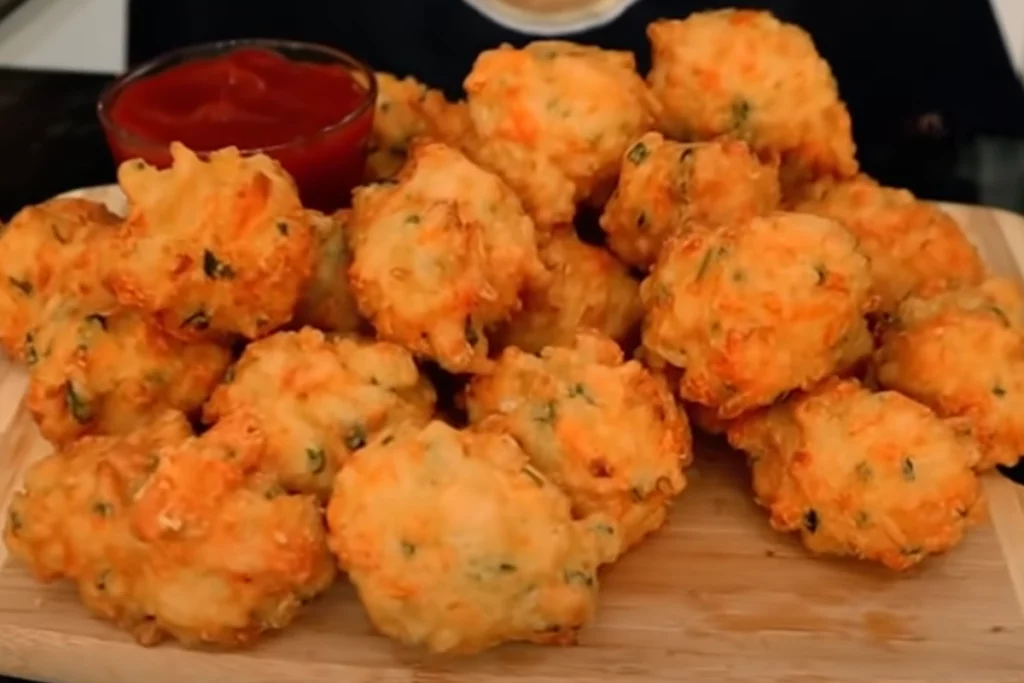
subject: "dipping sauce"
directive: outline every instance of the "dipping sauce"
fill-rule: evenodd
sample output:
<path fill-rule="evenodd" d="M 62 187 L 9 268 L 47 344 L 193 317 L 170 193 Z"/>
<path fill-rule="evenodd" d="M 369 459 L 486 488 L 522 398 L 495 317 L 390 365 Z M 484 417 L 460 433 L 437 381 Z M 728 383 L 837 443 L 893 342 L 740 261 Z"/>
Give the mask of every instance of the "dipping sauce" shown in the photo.
<path fill-rule="evenodd" d="M 351 189 L 362 181 L 374 111 L 375 87 L 372 71 L 342 53 L 325 47 L 280 41 L 240 41 L 188 49 L 157 60 L 122 78 L 102 96 L 99 111 L 116 162 L 139 157 L 162 168 L 170 165 L 169 143 L 178 140 L 199 154 L 234 145 L 244 153 L 262 152 L 277 159 L 296 180 L 305 206 L 330 212 L 349 203 Z"/>

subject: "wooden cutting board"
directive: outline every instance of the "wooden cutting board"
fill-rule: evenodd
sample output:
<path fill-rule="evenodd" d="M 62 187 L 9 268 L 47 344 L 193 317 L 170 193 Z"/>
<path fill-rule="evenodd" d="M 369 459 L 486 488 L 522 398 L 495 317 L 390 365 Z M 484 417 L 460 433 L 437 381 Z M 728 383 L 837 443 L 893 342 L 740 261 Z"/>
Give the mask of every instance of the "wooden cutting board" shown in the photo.
<path fill-rule="evenodd" d="M 690 483 L 664 529 L 603 574 L 598 619 L 584 630 L 578 647 L 505 646 L 469 659 L 430 658 L 373 634 L 350 585 L 342 580 L 289 629 L 246 652 L 222 653 L 186 651 L 171 643 L 146 650 L 112 627 L 87 615 L 69 585 L 40 586 L 0 548 L 0 673 L 62 683 L 171 683 L 180 677 L 192 683 L 489 682 L 707 681 L 730 682 L 969 681 L 974 683 L 1024 680 L 1024 489 L 997 474 L 986 477 L 991 522 L 974 529 L 961 547 L 906 574 L 896 574 L 854 561 L 812 559 L 795 540 L 771 531 L 761 510 L 750 499 L 748 477 L 741 458 L 718 441 L 698 440 L 696 465 L 689 471 Z M 0 360 L 0 505 L 5 510 L 25 467 L 48 452 L 22 404 L 26 375 Z M 948 205 L 996 272 L 1020 278 L 1024 261 L 1024 218 L 1003 211 Z"/>

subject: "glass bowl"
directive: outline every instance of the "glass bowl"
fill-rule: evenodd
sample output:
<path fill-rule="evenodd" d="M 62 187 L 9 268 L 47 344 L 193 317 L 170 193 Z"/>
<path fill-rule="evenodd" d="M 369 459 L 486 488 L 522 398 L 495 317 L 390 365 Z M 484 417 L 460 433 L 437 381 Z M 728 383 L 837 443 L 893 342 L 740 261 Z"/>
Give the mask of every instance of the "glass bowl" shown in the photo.
<path fill-rule="evenodd" d="M 337 120 L 313 132 L 297 136 L 285 142 L 258 147 L 242 147 L 226 137 L 210 149 L 194 149 L 201 157 L 219 148 L 234 145 L 245 155 L 262 153 L 277 159 L 296 181 L 305 206 L 330 212 L 349 203 L 351 189 L 362 182 L 374 115 L 377 87 L 374 71 L 358 60 L 339 50 L 318 44 L 272 39 L 241 39 L 196 45 L 169 52 L 130 70 L 107 87 L 100 96 L 96 111 L 116 164 L 138 157 L 163 169 L 170 164 L 169 144 L 175 140 L 148 137 L 119 125 L 112 115 L 113 108 L 120 97 L 137 83 L 157 74 L 193 61 L 219 57 L 240 49 L 255 48 L 273 51 L 293 61 L 340 65 L 366 92 L 353 109 Z"/>

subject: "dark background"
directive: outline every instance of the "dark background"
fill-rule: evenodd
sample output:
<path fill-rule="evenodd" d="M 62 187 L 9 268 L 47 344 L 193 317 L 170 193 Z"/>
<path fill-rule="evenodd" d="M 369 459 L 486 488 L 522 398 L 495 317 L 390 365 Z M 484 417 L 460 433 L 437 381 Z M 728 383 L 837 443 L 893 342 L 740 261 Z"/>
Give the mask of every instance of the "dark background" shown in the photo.
<path fill-rule="evenodd" d="M 570 37 L 576 41 L 635 51 L 642 73 L 649 68 L 649 49 L 645 34 L 646 23 L 661 17 L 684 17 L 692 11 L 731 6 L 768 9 L 808 30 L 833 69 L 851 113 L 864 170 L 888 184 L 907 186 L 926 197 L 975 202 L 979 194 L 954 169 L 963 159 L 963 147 L 985 136 L 1024 140 L 1024 91 L 1007 55 L 997 23 L 987 0 L 779 0 L 772 2 L 718 2 L 679 0 L 641 0 L 612 24 Z M 235 1 L 180 0 L 173 3 L 142 0 L 132 4 L 130 52 L 132 60 L 145 59 L 187 42 L 259 35 L 304 39 L 338 45 L 379 69 L 414 76 L 456 98 L 477 54 L 504 41 L 522 45 L 531 38 L 495 25 L 458 0 L 372 0 L 361 2 L 334 0 L 303 0 L 297 13 L 293 3 L 246 4 Z"/>

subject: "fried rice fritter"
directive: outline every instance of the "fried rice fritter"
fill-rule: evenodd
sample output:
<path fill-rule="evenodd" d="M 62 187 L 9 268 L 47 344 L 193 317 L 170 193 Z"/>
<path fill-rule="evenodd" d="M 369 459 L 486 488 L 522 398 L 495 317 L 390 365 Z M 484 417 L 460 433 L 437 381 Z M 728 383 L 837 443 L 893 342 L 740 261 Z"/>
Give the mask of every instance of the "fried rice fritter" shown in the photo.
<path fill-rule="evenodd" d="M 115 257 L 107 279 L 121 304 L 145 311 L 171 334 L 189 340 L 216 334 L 237 334 L 250 339 L 262 337 L 288 322 L 312 271 L 315 254 L 314 235 L 293 181 L 274 159 L 261 154 L 244 157 L 233 147 L 212 153 L 206 162 L 178 142 L 171 145 L 173 167 L 161 171 L 139 160 L 123 163 L 117 175 L 132 208 L 117 241 Z"/>
<path fill-rule="evenodd" d="M 872 342 L 864 316 L 873 308 L 868 263 L 851 234 L 834 221 L 807 215 L 778 212 L 710 230 L 699 229 L 669 241 L 651 274 L 640 288 L 646 314 L 643 337 L 646 356 L 655 368 L 664 363 L 684 369 L 678 390 L 683 399 L 715 409 L 719 419 L 727 420 L 753 408 L 768 405 L 788 391 L 807 387 L 852 365 L 872 352 Z"/>
<path fill-rule="evenodd" d="M 442 93 L 428 88 L 411 77 L 400 79 L 389 73 L 377 72 L 378 97 L 376 103 L 373 132 L 367 164 L 367 178 L 376 181 L 394 178 L 405 164 L 411 143 L 417 138 L 425 137 L 457 147 L 472 135 L 472 125 L 466 103 L 449 103 Z"/>
<path fill-rule="evenodd" d="M 339 467 L 380 432 L 408 421 L 420 426 L 427 423 L 433 415 L 436 394 L 427 380 L 420 375 L 411 355 L 397 345 L 354 338 L 328 338 L 310 327 L 296 332 L 281 332 L 249 345 L 231 373 L 229 380 L 216 390 L 204 410 L 204 420 L 211 424 L 239 412 L 256 416 L 267 439 L 270 460 L 267 467 L 288 491 L 328 495 Z"/>
<path fill-rule="evenodd" d="M 87 434 L 121 434 L 141 428 L 154 417 L 169 409 L 190 413 L 198 411 L 222 378 L 231 361 L 231 353 L 227 348 L 211 342 L 182 343 L 136 312 L 122 309 L 90 310 L 55 302 L 45 309 L 45 322 L 28 335 L 27 354 L 30 378 L 27 403 L 44 438 L 59 447 Z"/>
<path fill-rule="evenodd" d="M 154 645 L 169 635 L 189 645 L 205 643 L 231 647 L 250 644 L 263 632 L 282 628 L 292 621 L 302 604 L 328 587 L 334 578 L 334 563 L 326 546 L 322 515 L 313 497 L 280 495 L 275 482 L 258 471 L 266 446 L 256 424 L 247 419 L 225 421 L 200 438 L 192 438 L 186 418 L 172 411 L 137 432 L 115 437 L 88 437 L 34 465 L 27 474 L 24 490 L 13 498 L 4 538 L 14 557 L 21 559 L 43 581 L 66 578 L 76 583 L 83 602 L 94 613 L 119 625 L 143 645 Z"/>
<path fill-rule="evenodd" d="M 329 332 L 348 333 L 357 331 L 362 324 L 348 279 L 348 270 L 352 258 L 348 243 L 348 224 L 351 213 L 347 210 L 341 210 L 329 216 L 313 211 L 308 212 L 316 241 L 316 261 L 313 274 L 302 293 L 295 311 L 293 322 L 297 327 L 310 326 Z"/>
<path fill-rule="evenodd" d="M 686 487 L 682 470 L 692 459 L 691 435 L 685 415 L 675 404 L 667 385 L 635 361 L 624 362 L 622 351 L 612 340 L 590 333 L 581 333 L 572 348 L 547 347 L 537 356 L 510 347 L 501 355 L 492 374 L 474 376 L 467 392 L 467 408 L 472 423 L 489 419 L 514 437 L 530 458 L 530 463 L 566 492 L 578 516 L 602 512 L 619 523 L 624 551 L 663 524 L 671 501 Z"/>
<path fill-rule="evenodd" d="M 509 322 L 501 328 L 498 337 L 503 346 L 517 346 L 524 350 L 535 353 L 547 346 L 571 345 L 580 328 L 595 330 L 621 343 L 634 332 L 642 316 L 638 284 L 630 275 L 626 267 L 604 249 L 583 242 L 570 230 L 560 230 L 539 247 L 539 258 L 552 275 L 549 283 L 526 290 L 522 310 L 514 314 Z"/>
<path fill-rule="evenodd" d="M 331 548 L 354 585 L 373 624 L 383 635 L 436 652 L 473 653 L 507 641 L 526 641 L 544 644 L 572 644 L 578 631 L 594 614 L 598 583 L 597 568 L 614 544 L 615 526 L 599 517 L 574 522 L 567 498 L 532 466 L 511 436 L 489 431 L 460 431 L 436 420 L 421 430 L 403 430 L 380 439 L 355 455 L 339 474 L 327 512 Z"/>
<path fill-rule="evenodd" d="M 422 142 L 412 145 L 409 161 L 396 181 L 360 187 L 355 191 L 350 227 L 353 262 L 348 275 L 361 312 L 370 320 L 380 337 L 429 358 L 453 373 L 475 371 L 488 366 L 488 328 L 506 320 L 522 306 L 522 295 L 528 287 L 542 286 L 549 276 L 539 258 L 533 224 L 510 188 L 496 176 L 474 165 L 459 152 L 440 143 Z"/>
<path fill-rule="evenodd" d="M 602 204 L 613 189 L 622 156 L 631 142 L 654 126 L 657 104 L 635 69 L 635 58 L 631 52 L 606 50 L 564 41 L 543 40 L 530 43 L 520 50 L 507 44 L 480 53 L 464 83 L 469 110 L 478 140 L 476 149 L 467 151 L 479 164 L 498 173 L 520 196 L 540 231 L 546 233 L 551 226 L 572 224 L 578 202 Z"/>
<path fill-rule="evenodd" d="M 644 135 L 631 145 L 622 159 L 619 182 L 600 219 L 601 228 L 607 235 L 609 248 L 626 263 L 645 270 L 652 266 L 668 237 L 690 224 L 717 225 L 771 212 L 779 207 L 780 193 L 777 164 L 761 162 L 744 142 L 732 139 L 701 143 L 682 144 L 668 140 L 652 131 Z"/>
<path fill-rule="evenodd" d="M 90 306 L 105 307 L 113 302 L 113 295 L 102 285 L 105 245 L 116 232 L 120 219 L 101 204 L 81 199 L 58 198 L 20 210 L 6 226 L 0 227 L 0 346 L 12 359 L 27 362 L 32 342 L 28 335 L 45 321 L 45 310 L 55 300 L 78 299 Z"/>
<path fill-rule="evenodd" d="M 986 470 L 999 464 L 1014 465 L 1024 453 L 1024 303 L 1019 288 L 1010 280 L 988 279 L 979 286 L 926 296 L 911 296 L 903 301 L 882 336 L 882 343 L 875 357 L 877 379 L 883 386 L 903 393 L 929 406 L 941 416 L 951 419 L 980 443 L 982 456 L 977 469 Z"/>
<path fill-rule="evenodd" d="M 864 252 L 870 258 L 874 290 L 881 297 L 882 311 L 892 312 L 907 295 L 938 284 L 954 287 L 979 284 L 984 275 L 984 267 L 978 252 L 961 231 L 953 219 L 937 207 L 917 200 L 909 191 L 881 186 L 869 177 L 861 175 L 845 182 L 821 181 L 803 189 L 802 194 L 791 203 L 794 211 L 818 215 L 839 221 L 857 237 Z"/>
<path fill-rule="evenodd" d="M 792 182 L 821 175 L 850 176 L 858 172 L 850 115 L 841 100 L 830 67 L 818 53 L 809 34 L 797 26 L 782 22 L 765 11 L 729 9 L 695 13 L 683 20 L 665 19 L 651 23 L 646 30 L 652 46 L 652 68 L 647 78 L 652 91 L 664 108 L 661 123 L 667 135 L 680 140 L 705 140 L 728 134 L 746 140 L 759 153 L 780 156 L 784 176 Z"/>
<path fill-rule="evenodd" d="M 971 469 L 979 456 L 975 444 L 918 402 L 894 392 L 872 393 L 852 380 L 830 380 L 807 394 L 798 395 L 768 409 L 742 417 L 728 427 L 728 442 L 749 455 L 757 501 L 770 511 L 772 527 L 782 532 L 798 531 L 804 544 L 814 553 L 847 556 L 876 561 L 893 570 L 908 569 L 928 556 L 949 550 L 961 540 L 966 528 L 982 512 L 980 482 Z"/>

